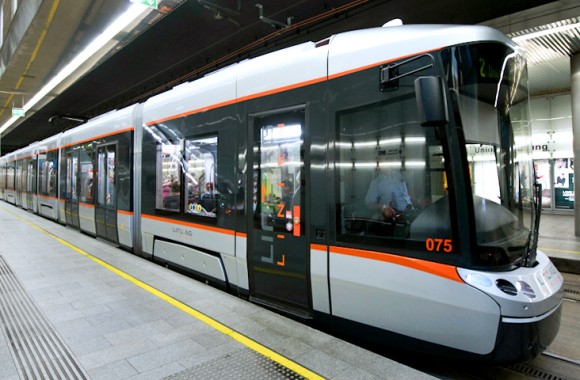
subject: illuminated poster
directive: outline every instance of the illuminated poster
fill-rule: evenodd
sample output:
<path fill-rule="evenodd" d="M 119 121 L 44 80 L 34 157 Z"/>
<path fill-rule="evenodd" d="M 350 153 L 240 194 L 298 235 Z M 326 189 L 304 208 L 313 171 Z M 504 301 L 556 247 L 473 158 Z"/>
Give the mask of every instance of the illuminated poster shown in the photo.
<path fill-rule="evenodd" d="M 573 158 L 568 159 L 556 159 L 554 165 L 554 179 L 555 201 L 555 208 L 560 209 L 574 209 L 574 166 Z"/>
<path fill-rule="evenodd" d="M 534 160 L 534 164 L 536 177 L 536 182 L 542 186 L 542 208 L 550 208 L 553 206 L 551 205 L 552 193 L 550 175 L 550 160 Z"/>

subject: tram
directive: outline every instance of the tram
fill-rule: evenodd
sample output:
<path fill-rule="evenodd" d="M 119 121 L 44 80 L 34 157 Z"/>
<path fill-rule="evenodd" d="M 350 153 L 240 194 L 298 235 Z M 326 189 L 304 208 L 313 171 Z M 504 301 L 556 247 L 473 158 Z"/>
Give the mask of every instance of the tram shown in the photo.
<path fill-rule="evenodd" d="M 313 323 L 385 345 L 455 357 L 501 363 L 523 362 L 541 353 L 555 338 L 560 324 L 563 278 L 546 255 L 537 248 L 539 209 L 531 159 L 531 139 L 525 55 L 515 43 L 494 29 L 477 26 L 407 26 L 360 30 L 338 34 L 318 42 L 308 42 L 235 64 L 129 107 L 99 116 L 80 126 L 0 157 L 0 199 L 90 235 L 108 240 L 134 254 L 188 274 L 261 305 Z"/>

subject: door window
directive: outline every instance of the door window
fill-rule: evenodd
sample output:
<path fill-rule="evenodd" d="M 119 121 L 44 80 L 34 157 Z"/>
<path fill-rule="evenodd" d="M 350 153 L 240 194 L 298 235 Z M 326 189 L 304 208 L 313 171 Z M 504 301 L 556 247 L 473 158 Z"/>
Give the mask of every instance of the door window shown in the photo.
<path fill-rule="evenodd" d="M 67 160 L 67 166 L 66 189 L 66 199 L 73 200 L 71 201 L 76 201 L 78 196 L 77 189 L 77 181 L 78 159 L 78 154 L 74 153 L 68 155 Z"/>
<path fill-rule="evenodd" d="M 116 175 L 115 177 L 116 169 L 116 153 L 113 147 L 109 147 L 107 153 L 107 196 L 106 200 L 108 205 L 115 206 L 116 204 Z"/>
<path fill-rule="evenodd" d="M 31 160 L 28 165 L 28 183 L 27 190 L 30 194 L 35 192 L 36 185 L 35 181 L 36 173 L 34 162 L 34 161 Z"/>
<path fill-rule="evenodd" d="M 107 174 L 106 169 L 106 153 L 103 149 L 99 149 L 98 156 L 98 203 L 104 206 L 106 198 L 106 178 Z"/>
<path fill-rule="evenodd" d="M 290 121 L 286 123 L 272 124 L 267 123 L 260 128 L 259 154 L 260 164 L 259 170 L 255 172 L 258 177 L 254 177 L 254 204 L 257 220 L 261 229 L 288 232 L 298 235 L 304 234 L 300 227 L 301 192 L 300 185 L 303 162 L 302 153 L 303 149 L 302 126 L 299 122 Z M 259 188 L 255 185 L 259 184 Z"/>
<path fill-rule="evenodd" d="M 86 147 L 82 147 L 80 154 L 80 201 L 89 204 L 94 204 L 93 197 L 93 163 L 90 150 L 89 152 Z"/>
<path fill-rule="evenodd" d="M 16 161 L 15 168 L 16 166 L 16 172 L 15 177 L 16 175 L 15 184 L 15 190 L 19 192 L 22 191 L 22 162 L 20 161 Z"/>
<path fill-rule="evenodd" d="M 116 206 L 116 155 L 115 146 L 110 146 L 108 147 L 102 147 L 98 149 L 97 161 L 98 177 L 98 191 L 97 200 L 100 205 L 106 205 L 115 208 Z"/>
<path fill-rule="evenodd" d="M 305 169 L 304 144 L 305 108 L 298 109 L 253 118 L 253 151 L 250 156 L 252 164 L 251 186 L 252 191 L 250 200 L 253 204 L 253 217 L 249 227 L 249 271 L 252 296 L 276 303 L 282 307 L 304 312 L 310 308 L 309 289 L 309 254 L 305 231 L 306 216 L 304 211 L 306 174 Z"/>

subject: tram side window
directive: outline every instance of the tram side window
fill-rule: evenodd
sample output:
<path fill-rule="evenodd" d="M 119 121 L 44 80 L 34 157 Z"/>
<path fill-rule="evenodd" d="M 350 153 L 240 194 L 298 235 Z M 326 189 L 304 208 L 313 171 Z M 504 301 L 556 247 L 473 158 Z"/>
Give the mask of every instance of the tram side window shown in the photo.
<path fill-rule="evenodd" d="M 58 171 L 58 151 L 52 151 L 47 154 L 47 163 L 46 167 L 47 173 L 47 195 L 53 197 L 57 197 L 57 185 L 58 177 L 57 179 Z"/>
<path fill-rule="evenodd" d="M 93 193 L 93 186 L 94 182 L 93 175 L 94 172 L 93 167 L 93 163 L 91 157 L 87 151 L 87 147 L 80 150 L 80 201 L 89 204 L 94 204 Z"/>
<path fill-rule="evenodd" d="M 21 161 L 17 161 L 16 164 L 16 176 L 15 181 L 16 191 L 20 192 L 24 190 L 22 185 L 23 181 L 23 177 L 22 168 L 23 162 Z"/>
<path fill-rule="evenodd" d="M 31 192 L 31 185 L 30 181 L 31 175 L 31 165 L 32 159 L 30 158 L 26 158 L 22 163 L 22 191 L 27 193 Z"/>
<path fill-rule="evenodd" d="M 29 159 L 24 159 L 19 162 L 19 172 L 20 182 L 19 187 L 20 185 L 19 191 L 24 192 L 24 193 L 28 191 L 28 163 Z"/>
<path fill-rule="evenodd" d="M 185 180 L 185 186 L 186 196 L 183 198 L 185 203 L 184 208 L 187 214 L 207 217 L 216 218 L 218 209 L 219 193 L 216 188 L 217 158 L 218 139 L 216 135 L 208 137 L 200 138 L 186 140 L 185 145 L 186 161 Z"/>
<path fill-rule="evenodd" d="M 7 167 L 7 186 L 6 188 L 10 190 L 15 190 L 15 176 L 14 163 L 9 163 Z"/>
<path fill-rule="evenodd" d="M 384 238 L 393 241 L 418 241 L 424 248 L 426 239 L 435 238 L 451 239 L 451 231 L 442 145 L 434 128 L 421 127 L 419 123 L 413 82 L 416 77 L 425 74 L 420 72 L 401 79 L 395 91 L 385 93 L 382 101 L 372 104 L 343 111 L 337 114 L 338 141 L 336 166 L 338 171 L 337 191 L 340 202 L 337 212 L 339 216 L 338 232 L 342 240 L 381 245 Z M 414 70 L 411 66 L 404 71 Z"/>
<path fill-rule="evenodd" d="M 46 155 L 41 153 L 38 157 L 38 168 L 39 182 L 38 186 L 39 190 L 39 194 L 44 195 L 46 195 L 47 191 L 47 171 L 45 170 L 47 161 L 46 159 Z"/>
<path fill-rule="evenodd" d="M 6 177 L 5 171 L 5 167 L 4 165 L 0 165 L 0 191 L 4 190 L 6 187 L 6 181 L 5 177 Z"/>
<path fill-rule="evenodd" d="M 157 148 L 156 203 L 157 209 L 175 212 L 179 212 L 181 200 L 181 173 L 183 169 L 182 156 L 182 143 L 174 144 L 170 142 L 157 144 Z"/>
<path fill-rule="evenodd" d="M 47 154 L 40 154 L 38 164 L 39 170 L 39 191 L 41 195 L 47 196 L 56 197 L 56 176 L 57 174 L 56 155 Z"/>

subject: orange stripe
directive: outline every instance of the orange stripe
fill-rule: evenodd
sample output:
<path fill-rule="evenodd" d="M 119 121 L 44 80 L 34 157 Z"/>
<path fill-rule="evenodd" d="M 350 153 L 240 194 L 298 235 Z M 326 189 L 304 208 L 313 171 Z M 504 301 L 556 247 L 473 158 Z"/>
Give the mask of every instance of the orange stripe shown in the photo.
<path fill-rule="evenodd" d="M 199 113 L 233 104 L 278 93 L 291 90 L 326 81 L 328 77 L 324 76 L 324 77 L 309 80 L 286 86 L 249 95 L 239 98 L 229 100 L 212 105 L 206 106 L 196 109 L 148 122 L 145 124 L 149 126 L 174 119 Z"/>
<path fill-rule="evenodd" d="M 49 196 L 43 195 L 39 195 L 39 197 L 46 199 L 58 201 L 59 199 L 60 198 Z"/>
<path fill-rule="evenodd" d="M 24 157 L 25 158 L 30 157 L 34 155 L 39 155 L 47 153 L 64 148 L 72 146 L 81 144 L 88 141 L 91 141 L 123 133 L 131 131 L 134 131 L 134 127 L 129 127 L 127 128 L 91 137 L 86 139 L 73 142 L 68 144 L 53 148 L 45 150 L 40 150 L 36 153 L 32 155 Z"/>
<path fill-rule="evenodd" d="M 170 116 L 156 120 L 145 123 L 148 126 L 154 125 L 160 123 L 174 119 L 187 116 L 194 114 L 205 112 L 210 110 L 234 104 L 238 102 L 237 99 L 234 99 L 222 102 L 192 110 L 182 113 Z"/>
<path fill-rule="evenodd" d="M 329 247 L 325 245 L 315 244 L 311 244 L 311 250 L 317 250 L 321 251 L 326 252 L 328 248 Z"/>
<path fill-rule="evenodd" d="M 326 81 L 328 76 L 317 78 L 301 82 L 294 84 L 281 87 L 275 89 L 269 90 L 254 94 L 245 96 L 238 99 L 238 102 L 240 102 L 249 100 L 274 94 L 299 88 Z"/>
<path fill-rule="evenodd" d="M 117 210 L 117 213 L 125 215 L 132 216 L 134 215 L 134 212 L 130 211 L 121 210 Z"/>
<path fill-rule="evenodd" d="M 157 221 L 161 222 L 166 223 L 176 224 L 198 229 L 210 231 L 235 236 L 235 231 L 231 230 L 203 225 L 186 222 L 183 221 L 170 219 L 146 214 L 142 214 L 143 218 Z"/>
<path fill-rule="evenodd" d="M 245 101 L 299 88 L 337 78 L 374 67 L 402 59 L 439 50 L 444 47 L 432 49 L 397 57 L 387 60 L 370 64 L 341 72 L 328 76 L 321 77 L 265 91 L 235 99 L 233 99 L 174 115 L 145 123 L 149 126 L 158 123 L 210 110 Z M 134 131 L 133 126 L 125 129 L 93 137 L 55 148 L 38 152 L 38 154 L 47 153 L 62 148 L 64 148 L 100 138 L 102 138 L 128 131 Z"/>
<path fill-rule="evenodd" d="M 236 237 L 245 238 L 247 238 L 247 234 L 242 232 L 237 232 L 235 233 Z"/>
<path fill-rule="evenodd" d="M 79 205 L 85 207 L 94 209 L 96 207 L 92 204 L 91 204 L 83 202 L 79 202 Z"/>
<path fill-rule="evenodd" d="M 403 266 L 424 272 L 462 283 L 464 282 L 459 276 L 457 272 L 456 267 L 449 265 L 418 259 L 405 257 L 391 254 L 348 248 L 331 246 L 330 249 L 331 253 L 345 255 L 355 257 L 368 259 L 390 263 Z"/>
<path fill-rule="evenodd" d="M 426 51 L 416 53 L 394 58 L 388 60 L 375 63 L 338 73 L 328 77 L 326 76 L 305 81 L 249 95 L 239 98 L 230 100 L 193 110 L 183 113 L 171 116 L 146 123 L 148 126 L 173 119 L 198 113 L 228 105 L 271 95 L 323 82 L 332 79 L 368 69 L 376 66 L 417 55 L 438 50 L 438 48 Z"/>
<path fill-rule="evenodd" d="M 18 157 L 13 160 L 7 161 L 10 162 L 15 162 L 21 160 L 22 160 L 33 157 L 36 154 L 32 153 L 34 154 L 26 155 L 28 156 Z"/>
<path fill-rule="evenodd" d="M 114 131 L 100 135 L 91 137 L 83 140 L 75 141 L 75 142 L 64 145 L 63 145 L 59 148 L 64 148 L 84 143 L 84 142 L 91 141 L 123 133 L 131 131 L 134 131 L 134 127 L 130 127 L 123 129 L 115 131 Z"/>
<path fill-rule="evenodd" d="M 361 71 L 381 65 L 382 65 L 403 59 L 412 57 L 428 53 L 442 49 L 443 47 L 432 49 L 419 52 L 416 52 L 402 56 L 400 56 L 383 61 L 348 70 L 330 75 L 328 78 L 329 80 L 355 73 Z"/>
<path fill-rule="evenodd" d="M 438 48 L 432 49 L 396 57 L 383 61 L 377 62 L 363 66 L 341 72 L 328 76 L 313 79 L 257 93 L 207 106 L 152 121 L 145 123 L 149 126 L 159 123 L 178 118 L 203 112 L 221 107 L 238 103 L 283 92 L 319 83 L 351 74 L 371 68 L 399 60 L 439 50 L 444 47 L 440 47 Z"/>
<path fill-rule="evenodd" d="M 42 150 L 38 151 L 38 155 L 51 152 L 57 150 L 61 149 L 59 148 L 61 147 L 54 147 L 56 148 L 52 148 L 47 150 Z"/>

